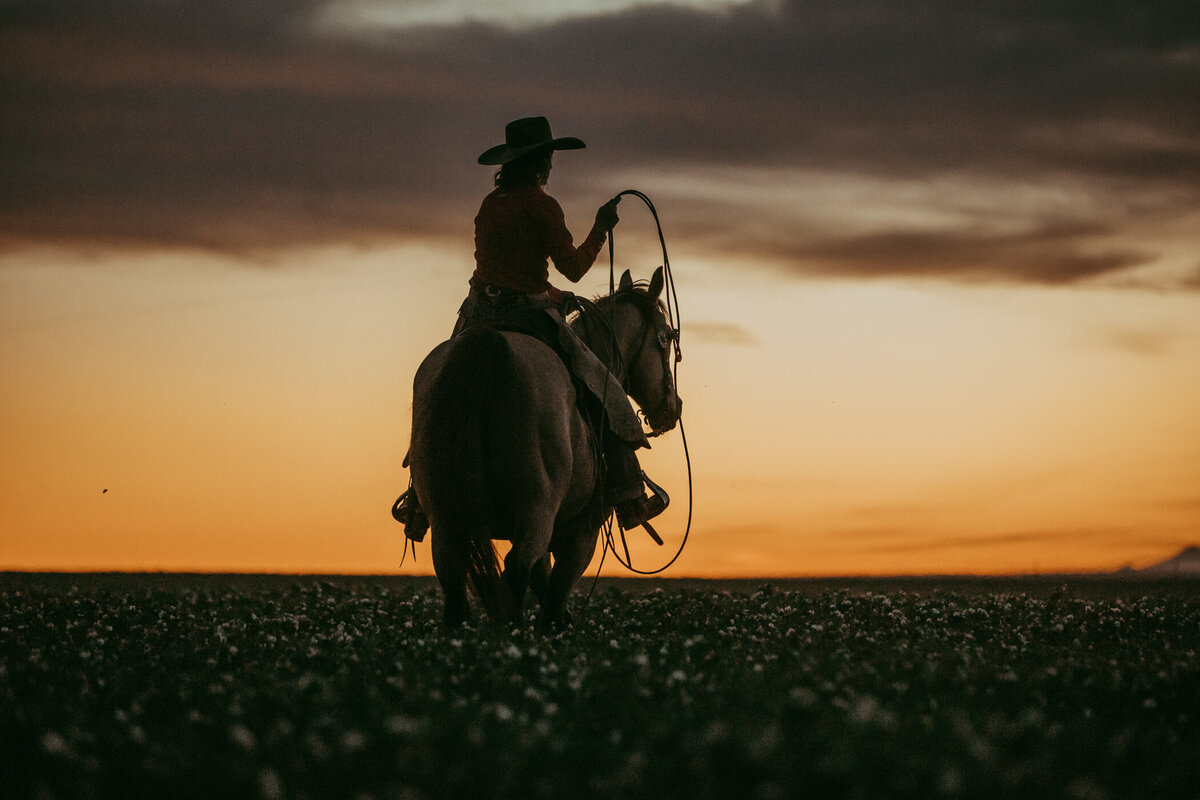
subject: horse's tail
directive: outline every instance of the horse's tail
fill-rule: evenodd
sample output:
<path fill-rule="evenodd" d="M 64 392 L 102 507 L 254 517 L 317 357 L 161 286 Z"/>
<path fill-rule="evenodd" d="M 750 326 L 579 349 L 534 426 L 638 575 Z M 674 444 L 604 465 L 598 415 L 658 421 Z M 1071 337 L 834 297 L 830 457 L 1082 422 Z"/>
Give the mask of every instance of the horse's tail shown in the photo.
<path fill-rule="evenodd" d="M 490 431 L 506 423 L 498 417 L 496 405 L 505 395 L 505 386 L 511 383 L 515 361 L 509 344 L 496 330 L 482 326 L 462 333 L 449 353 L 425 400 L 427 411 L 421 435 L 426 456 L 428 486 L 442 487 L 443 496 L 434 498 L 436 516 L 432 519 L 434 536 L 441 535 L 441 546 L 452 569 L 464 572 L 468 586 L 492 620 L 507 620 L 512 616 L 514 601 L 502 578 L 500 560 L 492 539 L 505 536 L 497 518 L 494 480 L 488 473 Z"/>

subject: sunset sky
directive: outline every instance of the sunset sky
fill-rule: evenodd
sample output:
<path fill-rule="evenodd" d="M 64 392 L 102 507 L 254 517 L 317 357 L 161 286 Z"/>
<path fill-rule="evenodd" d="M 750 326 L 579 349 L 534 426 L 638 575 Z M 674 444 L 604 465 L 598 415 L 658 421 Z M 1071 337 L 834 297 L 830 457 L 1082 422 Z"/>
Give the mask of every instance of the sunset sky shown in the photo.
<path fill-rule="evenodd" d="M 749 576 L 1103 570 L 1154 563 L 1200 540 L 1200 20 L 1193 0 L 962 3 L 957 0 L 546 1 L 6 0 L 0 17 L 0 569 L 431 573 L 428 543 L 400 570 L 402 533 L 388 509 L 404 486 L 412 373 L 426 352 L 448 335 L 473 266 L 473 217 L 492 177 L 475 157 L 501 141 L 509 119 L 546 114 L 556 135 L 584 138 L 587 150 L 557 154 L 550 186 L 580 240 L 599 205 L 626 187 L 647 193 L 660 211 L 677 285 L 685 356 L 679 375 L 695 487 L 691 541 L 669 576 Z M 679 433 L 657 440 L 643 464 L 676 500 L 657 528 L 677 546 L 688 507 Z M 616 235 L 616 264 L 645 279 L 661 261 L 650 214 L 626 197 Z M 608 250 L 574 291 L 595 295 L 608 285 Z M 637 564 L 655 567 L 670 554 L 634 537 Z"/>

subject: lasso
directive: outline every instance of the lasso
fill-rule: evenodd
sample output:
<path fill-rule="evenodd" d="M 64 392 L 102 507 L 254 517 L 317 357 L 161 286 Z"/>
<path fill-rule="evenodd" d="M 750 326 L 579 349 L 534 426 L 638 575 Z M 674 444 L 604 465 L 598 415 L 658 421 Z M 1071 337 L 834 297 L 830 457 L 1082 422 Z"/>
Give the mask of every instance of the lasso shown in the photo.
<path fill-rule="evenodd" d="M 692 473 L 686 435 L 681 414 L 678 421 L 687 472 L 688 495 L 687 502 L 687 519 L 682 539 L 676 552 L 668 562 L 654 570 L 642 570 L 633 566 L 626 537 L 626 531 L 617 524 L 622 546 L 621 553 L 616 549 L 613 531 L 614 526 L 611 514 L 604 526 L 605 545 L 596 575 L 597 580 L 607 552 L 611 550 L 620 564 L 633 573 L 645 576 L 660 574 L 673 565 L 681 555 L 688 541 L 692 519 L 693 499 Z M 671 328 L 677 332 L 681 329 L 678 317 L 678 300 L 661 223 L 653 203 L 644 193 L 630 188 L 618 193 L 612 200 L 616 200 L 625 195 L 632 195 L 642 200 L 648 208 L 655 222 L 662 254 L 667 315 Z M 610 294 L 615 293 L 615 252 L 613 231 L 609 231 Z M 675 341 L 676 356 L 671 365 L 674 390 L 678 402 L 678 363 L 683 358 L 678 334 Z"/>

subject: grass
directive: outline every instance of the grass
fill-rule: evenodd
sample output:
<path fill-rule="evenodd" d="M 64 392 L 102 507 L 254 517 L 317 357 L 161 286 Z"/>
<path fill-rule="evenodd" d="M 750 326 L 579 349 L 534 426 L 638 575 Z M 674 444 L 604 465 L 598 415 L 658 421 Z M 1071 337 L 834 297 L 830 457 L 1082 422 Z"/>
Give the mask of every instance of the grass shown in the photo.
<path fill-rule="evenodd" d="M 1200 797 L 1200 598 L 1193 583 L 1085 585 L 872 582 L 784 583 L 722 592 L 723 585 L 680 583 L 601 585 L 569 633 L 544 639 L 525 627 L 501 630 L 485 625 L 448 633 L 440 629 L 441 598 L 426 582 L 350 580 L 89 579 L 9 576 L 0 591 L 0 796 L 26 797 L 669 798 Z"/>

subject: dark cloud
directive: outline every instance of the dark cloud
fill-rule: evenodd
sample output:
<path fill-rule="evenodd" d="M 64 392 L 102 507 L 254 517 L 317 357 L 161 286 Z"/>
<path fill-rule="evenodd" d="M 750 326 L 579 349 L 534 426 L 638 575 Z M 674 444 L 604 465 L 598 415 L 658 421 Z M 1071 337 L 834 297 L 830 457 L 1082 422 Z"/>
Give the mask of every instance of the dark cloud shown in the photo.
<path fill-rule="evenodd" d="M 1200 265 L 1198 265 L 1193 268 L 1188 276 L 1183 280 L 1182 285 L 1187 288 L 1198 290 L 1200 290 Z"/>
<path fill-rule="evenodd" d="M 0 245 L 40 241 L 237 249 L 412 235 L 464 237 L 487 174 L 473 158 L 497 138 L 505 120 L 528 113 L 548 113 L 558 130 L 578 133 L 594 144 L 596 161 L 632 174 L 681 170 L 697 165 L 803 170 L 916 180 L 956 172 L 999 181 L 1070 182 L 1107 191 L 1119 183 L 1132 198 L 1170 195 L 1179 202 L 1154 213 L 1167 223 L 1200 200 L 1200 24 L 1192 2 L 882 2 L 762 2 L 715 14 L 658 6 L 516 31 L 482 25 L 334 34 L 316 29 L 324 5 L 314 2 L 14 0 L 0 10 Z M 777 218 L 746 227 L 735 208 L 728 245 L 751 251 L 776 249 L 806 271 L 864 277 L 905 274 L 1066 283 L 1138 266 L 1153 255 L 1113 244 L 1126 220 L 1122 213 L 1088 212 L 1073 231 L 1049 221 L 1020 233 L 987 229 L 875 229 L 858 235 L 796 235 L 800 222 Z"/>
<path fill-rule="evenodd" d="M 442 99 L 456 94 L 456 76 L 435 64 L 351 42 L 331 42 L 306 32 L 309 9 L 302 4 L 219 3 L 49 4 L 49 11 L 9 4 L 0 29 L 5 109 L 0 126 L 0 180 L 6 188 L 0 201 L 0 233 L 11 242 L 46 239 L 134 246 L 184 245 L 233 249 L 436 232 L 446 227 L 447 211 L 462 195 L 463 171 L 440 169 L 449 150 L 470 148 L 457 133 L 467 130 L 463 109 Z"/>
<path fill-rule="evenodd" d="M 1170 326 L 1162 325 L 1155 327 L 1127 327 L 1112 325 L 1097 329 L 1091 334 L 1092 344 L 1106 350 L 1141 358 L 1157 358 L 1170 354 L 1178 344 L 1182 335 L 1180 331 Z"/>
<path fill-rule="evenodd" d="M 964 281 L 1008 281 L 1063 285 L 1144 264 L 1153 259 L 1153 255 L 1126 251 L 1088 252 L 1082 243 L 1089 236 L 1086 228 L 1048 226 L 1037 230 L 1008 234 L 977 234 L 948 231 L 925 232 L 887 231 L 852 237 L 825 240 L 796 246 L 789 251 L 799 270 L 816 274 L 863 278 L 897 276 L 930 277 L 951 276 Z"/>
<path fill-rule="evenodd" d="M 706 343 L 736 346 L 747 346 L 759 344 L 759 340 L 755 335 L 743 326 L 729 323 L 703 322 L 687 323 L 685 333 L 689 337 L 693 335 Z"/>

